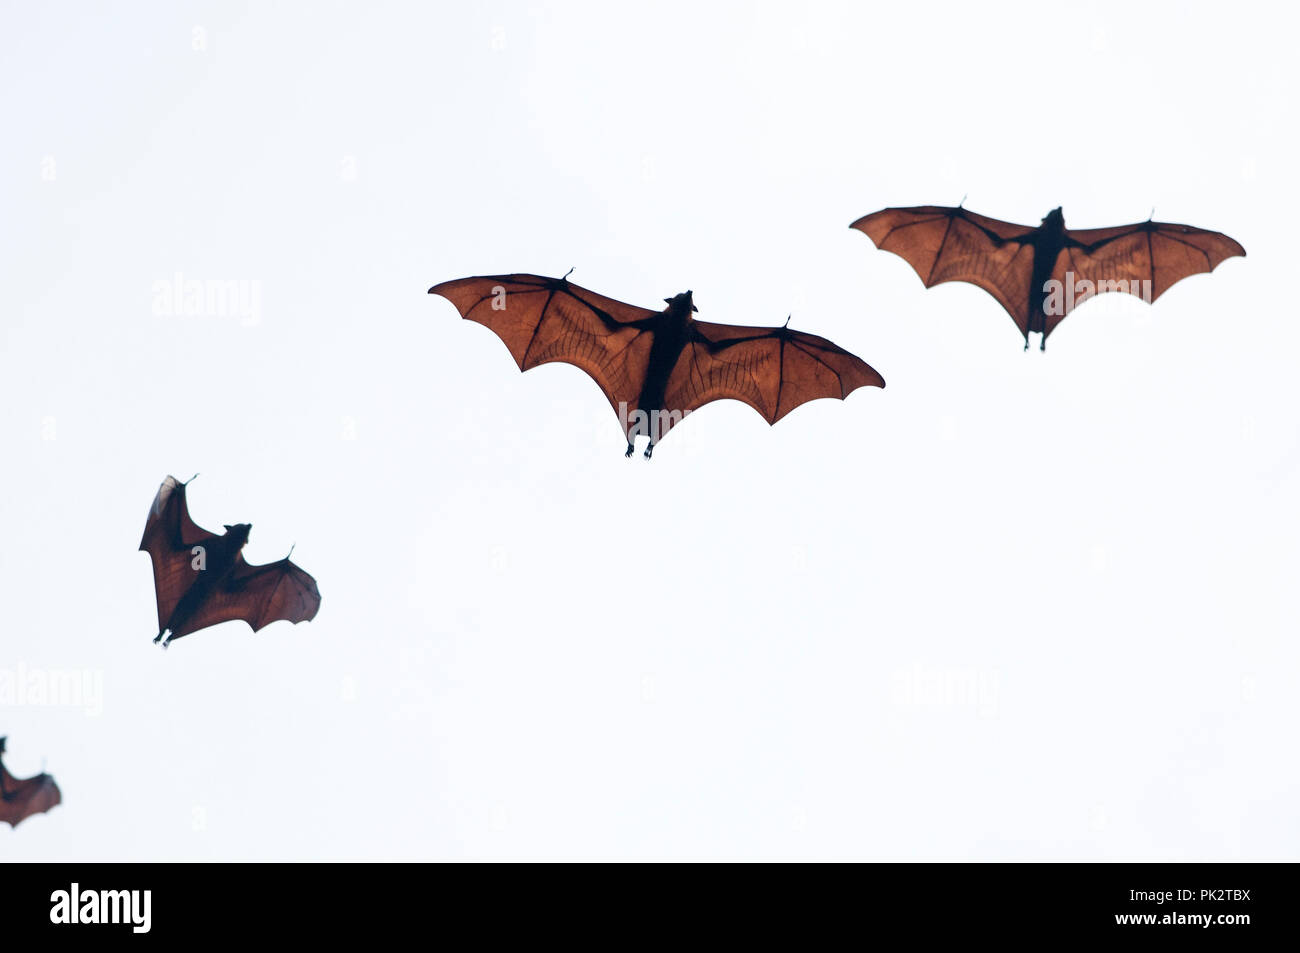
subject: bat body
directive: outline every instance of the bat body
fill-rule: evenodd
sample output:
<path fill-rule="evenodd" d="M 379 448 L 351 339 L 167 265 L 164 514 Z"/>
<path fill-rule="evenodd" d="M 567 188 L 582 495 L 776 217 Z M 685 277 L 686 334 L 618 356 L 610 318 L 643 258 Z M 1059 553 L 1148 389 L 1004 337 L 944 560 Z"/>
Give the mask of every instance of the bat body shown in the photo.
<path fill-rule="evenodd" d="M 139 549 L 150 554 L 153 566 L 157 601 L 159 630 L 154 642 L 163 641 L 164 647 L 173 640 L 224 621 L 243 620 L 255 631 L 280 618 L 296 623 L 313 619 L 319 609 L 320 596 L 315 580 L 287 558 L 264 566 L 245 563 L 241 552 L 251 532 L 251 524 L 226 525 L 224 535 L 213 534 L 195 525 L 188 515 L 185 485 L 169 475 L 160 487 L 152 505 Z"/>
<path fill-rule="evenodd" d="M 571 363 L 587 372 L 598 384 L 618 416 L 627 441 L 626 456 L 633 454 L 636 436 L 649 436 L 646 459 L 666 433 L 692 411 L 713 400 L 736 399 L 750 405 L 772 425 L 803 402 L 822 397 L 844 398 L 859 386 L 885 386 L 882 377 L 863 361 L 824 338 L 783 327 L 743 327 L 697 322 L 691 291 L 664 300 L 668 307 L 658 312 L 622 303 L 569 283 L 566 279 L 517 274 L 473 277 L 445 282 L 429 290 L 452 301 L 463 318 L 488 326 L 503 340 L 522 371 L 549 362 Z"/>
<path fill-rule="evenodd" d="M 18 779 L 8 772 L 0 757 L 0 821 L 15 827 L 25 819 L 33 815 L 46 812 L 61 802 L 61 793 L 53 778 L 45 773 L 26 779 Z M 0 756 L 4 755 L 6 738 L 0 736 Z"/>
<path fill-rule="evenodd" d="M 1049 212 L 1037 228 L 991 219 L 960 207 L 885 208 L 851 224 L 869 236 L 877 247 L 902 256 L 929 287 L 947 281 L 965 281 L 983 288 L 999 301 L 1019 327 L 1028 350 L 1030 333 L 1041 334 L 1040 349 L 1056 326 L 1077 306 L 1098 293 L 1120 291 L 1136 295 L 1151 303 L 1178 281 L 1193 274 L 1210 272 L 1226 258 L 1246 255 L 1241 245 L 1224 234 L 1184 225 L 1150 221 L 1111 228 L 1080 230 L 1066 229 L 1061 207 Z"/>

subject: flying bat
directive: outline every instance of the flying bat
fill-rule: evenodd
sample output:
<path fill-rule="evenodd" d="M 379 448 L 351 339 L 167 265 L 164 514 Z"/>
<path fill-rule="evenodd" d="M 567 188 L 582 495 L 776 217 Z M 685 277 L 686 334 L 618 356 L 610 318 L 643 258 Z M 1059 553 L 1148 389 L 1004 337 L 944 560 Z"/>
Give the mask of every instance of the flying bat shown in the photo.
<path fill-rule="evenodd" d="M 522 372 L 543 363 L 560 362 L 577 365 L 595 380 L 618 416 L 627 441 L 626 456 L 632 456 L 636 436 L 650 437 L 644 455 L 649 460 L 657 443 L 690 412 L 714 400 L 733 399 L 747 403 L 772 425 L 805 401 L 827 397 L 843 399 L 861 386 L 885 387 L 884 379 L 865 362 L 822 337 L 783 327 L 746 327 L 697 322 L 691 290 L 664 300 L 668 307 L 658 312 L 613 300 L 558 278 L 516 274 L 462 278 L 435 285 L 429 292 L 448 298 L 464 318 L 487 326 L 503 340 Z"/>
<path fill-rule="evenodd" d="M 5 751 L 6 737 L 0 737 L 0 821 L 15 827 L 25 819 L 36 814 L 44 813 L 61 803 L 61 793 L 53 778 L 45 773 L 26 779 L 15 778 L 3 765 L 2 757 Z"/>
<path fill-rule="evenodd" d="M 151 556 L 156 591 L 159 632 L 153 640 L 166 646 L 173 640 L 224 621 L 243 620 L 255 631 L 281 618 L 294 623 L 310 620 L 316 616 L 321 600 L 315 579 L 287 558 L 266 565 L 252 565 L 244 561 L 241 550 L 248 541 L 251 524 L 226 525 L 222 536 L 206 531 L 190 520 L 186 499 L 186 485 L 169 476 L 162 483 L 151 507 L 139 549 Z"/>
<path fill-rule="evenodd" d="M 926 206 L 885 209 L 860 218 L 850 226 L 867 234 L 877 247 L 905 258 L 929 288 L 945 281 L 969 281 L 991 294 L 1011 316 L 1024 337 L 1027 351 L 1031 332 L 1041 334 L 1040 349 L 1045 350 L 1045 340 L 1072 309 L 1097 293 L 1119 291 L 1134 294 L 1151 303 L 1179 280 L 1194 274 L 1211 272 L 1224 259 L 1247 254 L 1241 245 L 1224 234 L 1190 226 L 1150 221 L 1102 229 L 1066 229 L 1061 207 L 1051 210 L 1037 228 L 997 220 L 960 208 Z"/>

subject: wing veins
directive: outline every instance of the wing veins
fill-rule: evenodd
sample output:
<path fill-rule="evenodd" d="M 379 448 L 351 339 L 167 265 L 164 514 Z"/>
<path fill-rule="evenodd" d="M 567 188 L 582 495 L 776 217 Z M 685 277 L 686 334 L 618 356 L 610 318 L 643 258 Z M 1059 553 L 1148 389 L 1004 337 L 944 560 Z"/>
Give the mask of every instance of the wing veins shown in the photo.
<path fill-rule="evenodd" d="M 844 390 L 843 383 L 843 377 L 837 370 L 806 347 L 796 339 L 791 339 L 796 347 L 823 366 L 835 376 L 840 385 L 842 394 Z M 782 367 L 782 377 L 784 377 L 783 372 L 783 364 Z"/>
<path fill-rule="evenodd" d="M 554 298 L 555 293 L 555 289 L 551 288 L 548 293 L 547 299 L 542 308 L 541 313 L 535 325 L 527 346 L 523 352 L 521 360 L 521 366 L 526 366 L 531 349 L 535 342 L 542 326 L 546 319 L 548 310 Z"/>

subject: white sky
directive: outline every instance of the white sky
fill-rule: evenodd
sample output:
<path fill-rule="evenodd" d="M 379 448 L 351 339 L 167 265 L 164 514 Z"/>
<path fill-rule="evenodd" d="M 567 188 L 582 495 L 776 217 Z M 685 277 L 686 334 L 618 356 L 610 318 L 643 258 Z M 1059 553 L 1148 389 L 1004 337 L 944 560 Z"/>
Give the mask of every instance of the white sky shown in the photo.
<path fill-rule="evenodd" d="M 54 773 L 64 805 L 0 836 L 0 855 L 21 860 L 428 858 L 1297 859 L 1296 722 L 1300 327 L 1285 282 L 1295 269 L 1296 30 L 1267 4 L 980 6 L 494 4 L 6 4 L 0 23 L 0 275 L 5 295 L 0 370 L 4 457 L 1 673 L 87 672 L 103 682 L 98 714 L 21 695 L 0 706 L 14 773 Z M 500 342 L 425 290 L 445 278 L 513 271 L 558 275 L 575 265 L 574 282 L 644 307 L 690 287 L 705 321 L 791 325 L 828 336 L 880 369 L 889 387 L 804 406 L 772 429 L 741 403 L 711 404 L 673 432 L 650 462 L 624 459 L 618 422 L 589 378 L 559 364 L 520 375 Z M 1087 304 L 1031 354 L 996 301 L 972 285 L 924 289 L 910 267 L 846 226 L 885 205 L 958 203 L 1031 225 L 1056 204 L 1078 229 L 1156 218 L 1226 231 L 1250 254 L 1178 285 L 1152 306 L 1116 295 Z M 251 521 L 250 562 L 293 557 L 319 580 L 324 605 L 312 624 L 210 629 L 158 650 L 149 558 L 135 551 L 158 482 L 199 472 L 190 504 L 200 526 Z M 153 286 L 175 276 L 260 283 L 260 320 L 155 315 Z"/>

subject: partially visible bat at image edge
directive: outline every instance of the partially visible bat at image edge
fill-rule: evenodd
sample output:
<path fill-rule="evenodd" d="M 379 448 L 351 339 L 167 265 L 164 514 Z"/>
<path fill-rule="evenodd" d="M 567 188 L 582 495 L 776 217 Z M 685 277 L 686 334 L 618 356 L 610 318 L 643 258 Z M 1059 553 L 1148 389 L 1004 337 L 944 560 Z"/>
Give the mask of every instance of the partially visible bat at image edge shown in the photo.
<path fill-rule="evenodd" d="M 61 803 L 61 793 L 53 778 L 44 772 L 26 779 L 19 779 L 10 774 L 3 762 L 7 739 L 0 735 L 0 821 L 16 827 L 25 819 L 34 815 L 46 812 Z"/>

